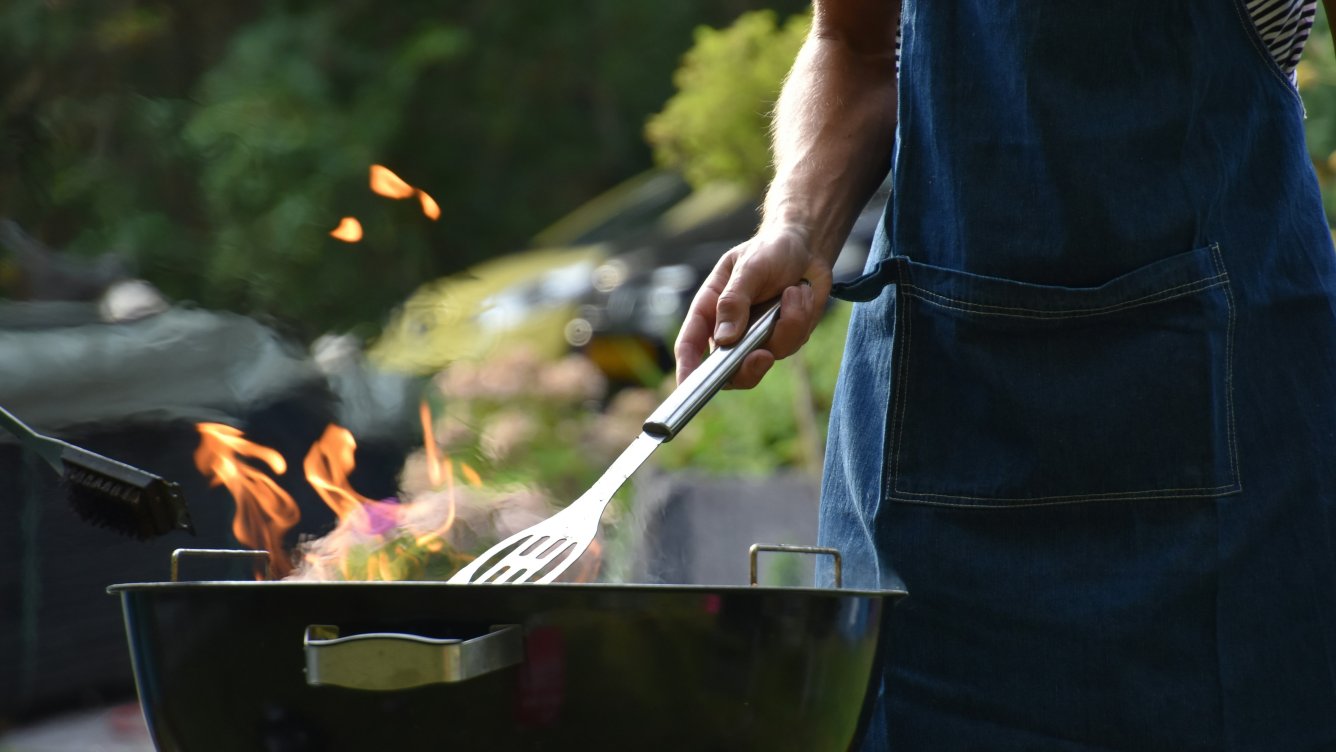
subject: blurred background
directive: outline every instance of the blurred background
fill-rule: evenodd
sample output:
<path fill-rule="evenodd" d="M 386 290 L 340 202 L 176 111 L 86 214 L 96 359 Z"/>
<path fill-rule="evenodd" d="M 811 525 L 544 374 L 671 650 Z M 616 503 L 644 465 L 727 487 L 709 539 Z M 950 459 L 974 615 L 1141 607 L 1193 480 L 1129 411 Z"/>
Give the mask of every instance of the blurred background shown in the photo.
<path fill-rule="evenodd" d="M 111 583 L 165 580 L 172 548 L 268 548 L 276 575 L 318 579 L 428 579 L 445 577 L 466 557 L 574 499 L 609 465 L 671 385 L 671 344 L 689 299 L 716 258 L 752 231 L 768 170 L 766 118 L 808 25 L 807 4 L 793 0 L 574 0 L 562 4 L 253 0 L 209 4 L 179 0 L 7 0 L 0 8 L 0 404 L 40 431 L 150 470 L 183 485 L 199 533 L 139 543 L 90 526 L 69 510 L 54 474 L 6 436 L 0 436 L 0 749 L 55 749 L 22 729 L 84 709 L 91 732 L 142 745 L 118 603 L 104 591 Z M 572 576 L 596 582 L 742 583 L 750 542 L 812 543 L 824 432 L 848 311 L 834 306 L 804 352 L 780 364 L 757 391 L 721 394 L 617 496 L 594 556 Z M 1314 164 L 1332 214 L 1336 153 L 1336 56 L 1321 16 L 1298 73 Z M 871 201 L 848 240 L 836 277 L 859 273 L 885 193 Z M 775 556 L 762 571 L 768 583 L 803 584 L 809 564 Z M 254 577 L 256 572 L 209 562 L 193 578 Z"/>

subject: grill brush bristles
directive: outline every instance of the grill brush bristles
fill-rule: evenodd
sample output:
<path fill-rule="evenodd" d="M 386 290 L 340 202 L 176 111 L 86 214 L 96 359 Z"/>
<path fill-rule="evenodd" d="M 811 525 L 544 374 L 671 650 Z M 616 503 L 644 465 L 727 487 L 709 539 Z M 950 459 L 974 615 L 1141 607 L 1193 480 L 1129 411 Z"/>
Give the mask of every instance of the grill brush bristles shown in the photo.
<path fill-rule="evenodd" d="M 68 501 L 80 516 L 93 523 L 139 539 L 148 539 L 179 529 L 195 532 L 179 485 L 147 472 L 36 432 L 0 406 L 0 425 L 20 440 L 25 447 L 45 460 L 62 478 L 62 489 Z"/>

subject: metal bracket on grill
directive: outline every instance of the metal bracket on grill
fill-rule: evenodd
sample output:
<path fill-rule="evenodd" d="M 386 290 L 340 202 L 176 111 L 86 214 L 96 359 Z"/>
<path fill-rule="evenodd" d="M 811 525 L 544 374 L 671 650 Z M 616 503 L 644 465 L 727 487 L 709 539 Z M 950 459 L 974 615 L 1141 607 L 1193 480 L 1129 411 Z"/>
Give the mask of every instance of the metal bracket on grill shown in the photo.
<path fill-rule="evenodd" d="M 782 544 L 753 544 L 749 550 L 750 574 L 750 584 L 754 586 L 758 585 L 758 553 L 762 551 L 818 555 L 828 555 L 833 557 L 833 568 L 835 588 L 842 588 L 842 560 L 840 552 L 836 549 L 827 547 L 805 546 Z"/>

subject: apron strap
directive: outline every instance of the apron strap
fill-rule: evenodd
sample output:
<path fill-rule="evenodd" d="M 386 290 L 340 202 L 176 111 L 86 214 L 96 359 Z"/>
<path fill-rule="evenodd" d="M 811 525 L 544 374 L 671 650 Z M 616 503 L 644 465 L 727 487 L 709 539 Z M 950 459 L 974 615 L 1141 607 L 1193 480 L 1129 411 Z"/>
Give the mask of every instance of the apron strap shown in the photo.
<path fill-rule="evenodd" d="M 878 297 L 886 286 L 897 283 L 901 276 L 900 257 L 894 256 L 879 261 L 871 270 L 852 280 L 832 285 L 830 296 L 849 302 L 868 302 Z"/>

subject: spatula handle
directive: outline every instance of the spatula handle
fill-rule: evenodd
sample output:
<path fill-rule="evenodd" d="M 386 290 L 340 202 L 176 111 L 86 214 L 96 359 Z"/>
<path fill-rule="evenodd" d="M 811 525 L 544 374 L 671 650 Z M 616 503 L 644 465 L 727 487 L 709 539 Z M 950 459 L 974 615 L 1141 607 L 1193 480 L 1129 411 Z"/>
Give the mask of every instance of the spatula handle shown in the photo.
<path fill-rule="evenodd" d="M 753 322 L 740 340 L 732 346 L 716 348 L 697 369 L 690 374 L 649 417 L 643 425 L 643 431 L 667 441 L 674 437 L 706 403 L 731 380 L 738 370 L 746 356 L 757 349 L 769 339 L 780 314 L 779 302 L 776 301 L 754 318 Z"/>

